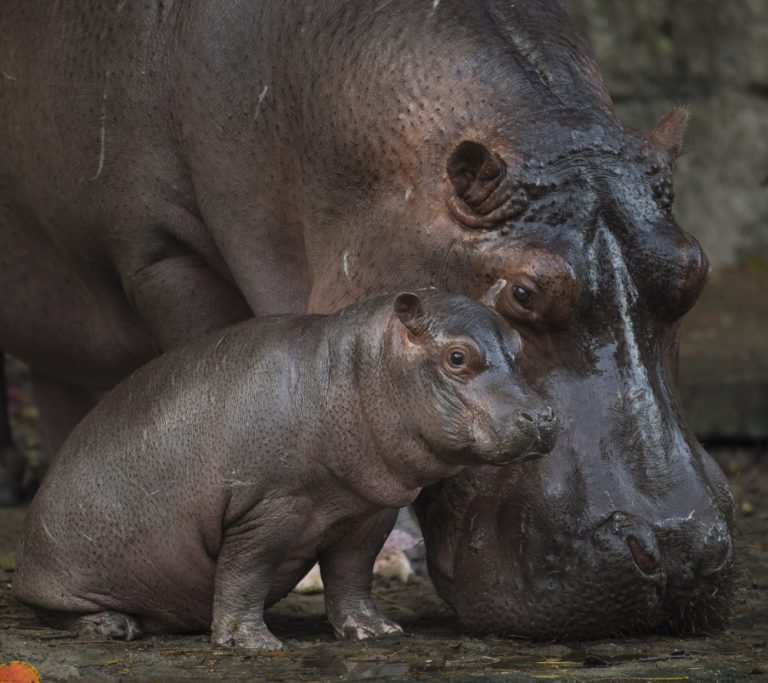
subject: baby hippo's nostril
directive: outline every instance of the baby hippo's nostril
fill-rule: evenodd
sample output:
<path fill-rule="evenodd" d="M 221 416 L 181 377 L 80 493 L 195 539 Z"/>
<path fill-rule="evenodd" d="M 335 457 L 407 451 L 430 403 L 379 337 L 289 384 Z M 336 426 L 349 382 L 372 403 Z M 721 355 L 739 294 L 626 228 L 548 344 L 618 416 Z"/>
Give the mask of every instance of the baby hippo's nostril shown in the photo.
<path fill-rule="evenodd" d="M 532 416 L 528 413 L 526 412 L 522 412 L 519 414 L 521 418 L 529 422 L 533 422 L 534 420 Z"/>

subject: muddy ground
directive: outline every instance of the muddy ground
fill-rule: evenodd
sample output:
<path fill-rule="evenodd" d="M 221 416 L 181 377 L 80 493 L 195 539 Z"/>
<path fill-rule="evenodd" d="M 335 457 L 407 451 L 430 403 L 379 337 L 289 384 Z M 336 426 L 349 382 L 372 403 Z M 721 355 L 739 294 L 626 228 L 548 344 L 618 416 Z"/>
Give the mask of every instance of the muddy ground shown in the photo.
<path fill-rule="evenodd" d="M 23 506 L 0 512 L 0 662 L 21 658 L 37 666 L 44 681 L 344 681 L 366 679 L 392 680 L 511 681 L 549 680 L 572 681 L 707 681 L 768 680 L 768 447 L 743 449 L 718 449 L 714 451 L 732 482 L 738 510 L 736 548 L 741 577 L 732 623 L 724 633 L 681 638 L 654 636 L 575 643 L 534 643 L 527 640 L 477 637 L 463 633 L 458 622 L 427 581 L 419 579 L 407 584 L 377 581 L 374 594 L 385 612 L 403 625 L 406 634 L 372 643 L 336 643 L 323 616 L 322 596 L 291 595 L 267 612 L 269 626 L 292 647 L 291 651 L 258 656 L 236 649 L 212 647 L 205 635 L 153 637 L 128 643 L 81 637 L 40 626 L 33 614 L 10 597 L 15 545 L 25 510 Z M 23 376 L 12 372 L 13 411 L 18 439 L 33 459 L 41 446 L 36 417 Z"/>

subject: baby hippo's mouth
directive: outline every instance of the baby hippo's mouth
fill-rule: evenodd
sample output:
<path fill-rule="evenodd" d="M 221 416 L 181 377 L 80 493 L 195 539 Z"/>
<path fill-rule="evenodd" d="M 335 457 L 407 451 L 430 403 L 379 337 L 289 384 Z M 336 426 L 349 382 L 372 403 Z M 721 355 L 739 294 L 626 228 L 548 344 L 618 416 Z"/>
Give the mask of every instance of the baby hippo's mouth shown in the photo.
<path fill-rule="evenodd" d="M 536 459 L 550 452 L 555 447 L 557 421 L 551 408 L 547 407 L 534 413 L 526 411 L 517 412 L 511 419 L 505 420 L 501 426 L 481 425 L 477 420 L 472 426 L 472 433 L 479 460 L 484 463 L 498 465 L 525 462 Z"/>

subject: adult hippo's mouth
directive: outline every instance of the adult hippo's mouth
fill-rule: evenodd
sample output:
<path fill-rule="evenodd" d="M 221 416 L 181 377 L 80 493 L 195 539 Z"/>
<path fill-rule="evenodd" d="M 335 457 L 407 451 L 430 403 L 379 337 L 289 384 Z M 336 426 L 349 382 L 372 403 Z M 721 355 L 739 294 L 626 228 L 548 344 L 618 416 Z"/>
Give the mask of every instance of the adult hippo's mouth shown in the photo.
<path fill-rule="evenodd" d="M 734 575 L 730 536 L 723 518 L 705 512 L 703 521 L 697 521 L 695 507 L 684 517 L 662 517 L 658 508 L 639 515 L 615 509 L 600 522 L 580 531 L 574 530 L 561 515 L 541 514 L 521 492 L 519 505 L 511 502 L 494 510 L 493 520 L 487 513 L 489 500 L 479 495 L 460 506 L 462 522 L 454 547 L 453 563 L 444 574 L 439 565 L 441 547 L 428 538 L 432 576 L 441 595 L 454 605 L 464 625 L 475 631 L 490 631 L 531 638 L 582 639 L 658 630 L 678 634 L 721 629 L 730 613 Z M 514 479 L 536 490 L 551 469 L 561 466 L 556 455 L 550 461 L 512 467 L 505 477 L 508 491 Z M 479 471 L 469 475 L 466 483 L 476 491 L 489 488 L 490 477 Z M 557 494 L 543 485 L 545 501 Z"/>

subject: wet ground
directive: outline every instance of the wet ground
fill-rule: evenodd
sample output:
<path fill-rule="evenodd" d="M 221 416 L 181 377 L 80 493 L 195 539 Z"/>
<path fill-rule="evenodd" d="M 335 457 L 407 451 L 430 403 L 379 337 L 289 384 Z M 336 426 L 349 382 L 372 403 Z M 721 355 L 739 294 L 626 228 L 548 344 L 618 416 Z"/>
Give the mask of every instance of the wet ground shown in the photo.
<path fill-rule="evenodd" d="M 267 612 L 269 626 L 292 647 L 290 651 L 257 656 L 238 649 L 212 647 L 205 635 L 152 637 L 128 643 L 87 638 L 42 627 L 31 612 L 10 598 L 15 546 L 24 514 L 24 507 L 0 511 L 0 662 L 20 658 L 37 666 L 44 681 L 343 681 L 367 679 L 391 680 L 512 681 L 548 680 L 563 681 L 768 681 L 768 447 L 735 450 L 719 449 L 716 454 L 732 482 L 738 510 L 736 548 L 741 577 L 732 624 L 723 634 L 700 634 L 689 638 L 649 637 L 555 644 L 466 635 L 447 606 L 436 595 L 428 581 L 418 579 L 407 584 L 377 581 L 374 594 L 384 611 L 403 625 L 406 634 L 369 643 L 336 643 L 323 616 L 322 596 L 291 595 Z M 19 373 L 12 373 L 15 427 L 18 439 L 33 459 L 41 446 L 36 413 L 29 401 L 28 388 Z"/>

